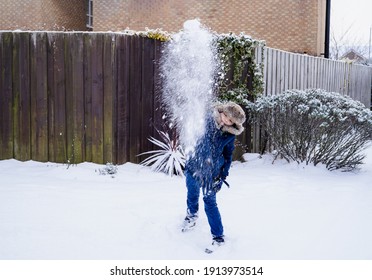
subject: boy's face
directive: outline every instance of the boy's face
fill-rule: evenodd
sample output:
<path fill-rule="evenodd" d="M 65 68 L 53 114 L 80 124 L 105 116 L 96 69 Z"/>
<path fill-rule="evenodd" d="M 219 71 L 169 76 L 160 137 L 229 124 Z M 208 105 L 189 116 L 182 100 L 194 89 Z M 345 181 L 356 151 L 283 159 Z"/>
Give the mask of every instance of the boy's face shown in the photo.
<path fill-rule="evenodd" d="M 229 126 L 233 125 L 233 123 L 230 119 L 230 118 L 225 115 L 224 113 L 220 113 L 222 124 L 223 125 Z"/>

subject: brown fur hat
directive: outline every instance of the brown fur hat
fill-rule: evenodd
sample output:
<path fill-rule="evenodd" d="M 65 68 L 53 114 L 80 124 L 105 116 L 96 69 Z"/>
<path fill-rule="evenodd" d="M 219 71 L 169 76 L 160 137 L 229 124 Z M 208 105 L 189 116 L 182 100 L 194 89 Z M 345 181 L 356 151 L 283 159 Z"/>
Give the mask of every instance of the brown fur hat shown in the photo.
<path fill-rule="evenodd" d="M 225 103 L 220 103 L 216 105 L 215 106 L 215 116 L 217 125 L 219 123 L 220 113 L 224 113 L 234 124 L 231 126 L 224 126 L 223 125 L 222 130 L 230 133 L 235 135 L 239 135 L 240 134 L 244 131 L 244 127 L 242 125 L 246 120 L 246 116 L 244 110 L 237 104 L 233 102 L 230 101 Z"/>

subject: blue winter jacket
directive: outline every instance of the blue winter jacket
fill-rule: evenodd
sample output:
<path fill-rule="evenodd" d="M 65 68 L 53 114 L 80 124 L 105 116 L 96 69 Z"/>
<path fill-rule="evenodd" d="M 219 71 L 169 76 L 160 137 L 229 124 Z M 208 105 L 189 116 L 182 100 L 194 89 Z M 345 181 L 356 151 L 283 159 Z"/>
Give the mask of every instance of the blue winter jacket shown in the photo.
<path fill-rule="evenodd" d="M 207 121 L 205 134 L 198 142 L 193 155 L 186 161 L 185 170 L 186 174 L 190 175 L 197 179 L 202 183 L 202 187 L 209 190 L 214 180 L 218 177 L 224 179 L 227 177 L 232 161 L 232 156 L 234 148 L 235 135 L 218 129 L 212 115 Z"/>

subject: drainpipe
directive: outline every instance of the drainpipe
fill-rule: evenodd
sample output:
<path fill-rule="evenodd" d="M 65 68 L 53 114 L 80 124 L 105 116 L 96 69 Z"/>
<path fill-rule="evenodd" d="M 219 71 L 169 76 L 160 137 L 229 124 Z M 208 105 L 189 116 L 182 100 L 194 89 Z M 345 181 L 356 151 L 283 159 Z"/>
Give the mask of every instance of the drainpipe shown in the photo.
<path fill-rule="evenodd" d="M 329 58 L 330 40 L 330 25 L 331 7 L 331 0 L 326 0 L 326 10 L 325 29 L 325 41 L 324 52 L 324 56 L 325 58 Z"/>

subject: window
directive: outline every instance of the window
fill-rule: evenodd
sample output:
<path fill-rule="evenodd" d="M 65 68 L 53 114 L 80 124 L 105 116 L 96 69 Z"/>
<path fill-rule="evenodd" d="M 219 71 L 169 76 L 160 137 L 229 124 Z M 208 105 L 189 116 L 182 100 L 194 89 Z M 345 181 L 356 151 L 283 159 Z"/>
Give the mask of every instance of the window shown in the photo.
<path fill-rule="evenodd" d="M 87 20 L 86 27 L 90 29 L 91 31 L 93 28 L 93 0 L 87 0 Z"/>

